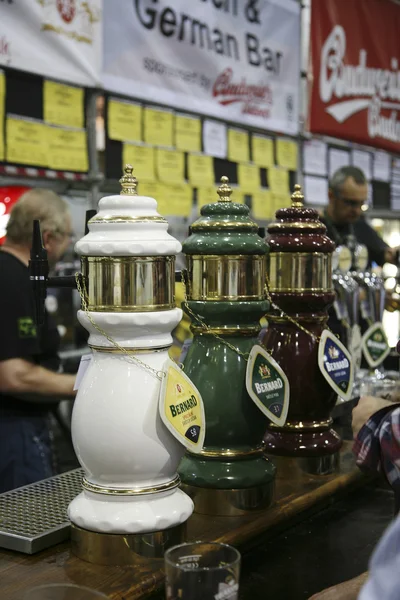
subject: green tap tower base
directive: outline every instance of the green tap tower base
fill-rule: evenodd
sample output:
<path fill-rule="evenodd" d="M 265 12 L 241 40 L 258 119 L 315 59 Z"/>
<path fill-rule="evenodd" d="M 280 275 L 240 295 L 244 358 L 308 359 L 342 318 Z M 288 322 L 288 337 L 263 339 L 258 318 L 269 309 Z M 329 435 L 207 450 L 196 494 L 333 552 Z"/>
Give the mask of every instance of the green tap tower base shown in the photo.
<path fill-rule="evenodd" d="M 258 225 L 248 217 L 249 210 L 246 205 L 230 202 L 231 191 L 227 178 L 222 178 L 222 185 L 218 188 L 219 201 L 202 207 L 200 218 L 192 225 L 190 237 L 182 245 L 187 258 L 186 288 L 187 303 L 182 306 L 192 319 L 193 341 L 184 360 L 184 370 L 200 391 L 204 402 L 206 419 L 205 445 L 201 454 L 186 453 L 179 470 L 184 490 L 193 497 L 196 512 L 207 514 L 236 515 L 262 509 L 271 504 L 273 498 L 275 467 L 263 454 L 262 441 L 268 421 L 255 405 L 247 393 L 245 380 L 248 354 L 257 340 L 260 329 L 259 321 L 269 308 L 264 289 L 268 247 L 258 234 Z"/>

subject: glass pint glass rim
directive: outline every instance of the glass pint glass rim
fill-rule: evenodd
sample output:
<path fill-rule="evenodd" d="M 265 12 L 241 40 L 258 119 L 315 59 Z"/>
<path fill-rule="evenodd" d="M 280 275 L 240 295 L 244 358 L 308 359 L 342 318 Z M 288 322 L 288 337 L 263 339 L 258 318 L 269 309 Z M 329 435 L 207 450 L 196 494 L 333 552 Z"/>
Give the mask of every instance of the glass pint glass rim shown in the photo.
<path fill-rule="evenodd" d="M 165 562 L 170 566 L 190 572 L 198 571 L 209 571 L 207 572 L 224 570 L 236 566 L 241 560 L 241 554 L 236 548 L 231 545 L 225 543 L 201 541 L 196 541 L 194 542 L 187 542 L 173 546 L 166 551 L 164 555 Z M 171 553 L 178 548 L 186 548 L 198 546 L 202 546 L 203 545 L 213 546 L 220 549 L 226 548 L 233 552 L 235 556 L 234 559 L 227 564 L 220 565 L 213 567 L 199 567 L 195 569 L 183 569 L 184 565 L 178 563 L 170 558 Z"/>
<path fill-rule="evenodd" d="M 50 583 L 48 584 L 42 584 L 34 587 L 30 589 L 25 592 L 24 599 L 29 600 L 31 594 L 42 591 L 54 589 L 67 590 L 71 590 L 75 589 L 81 592 L 91 593 L 94 598 L 109 598 L 105 594 L 97 590 L 76 584 L 68 583 Z"/>

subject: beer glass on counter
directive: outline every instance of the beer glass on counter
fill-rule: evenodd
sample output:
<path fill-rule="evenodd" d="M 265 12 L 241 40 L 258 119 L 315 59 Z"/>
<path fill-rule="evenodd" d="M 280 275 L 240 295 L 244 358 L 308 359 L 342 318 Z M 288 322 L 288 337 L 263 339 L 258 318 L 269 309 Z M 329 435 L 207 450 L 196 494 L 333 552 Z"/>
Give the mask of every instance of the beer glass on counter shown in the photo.
<path fill-rule="evenodd" d="M 166 590 L 166 600 L 238 600 L 239 594 L 239 582 L 241 557 L 239 552 L 231 546 L 225 544 L 202 542 L 184 544 L 172 547 L 165 554 Z"/>

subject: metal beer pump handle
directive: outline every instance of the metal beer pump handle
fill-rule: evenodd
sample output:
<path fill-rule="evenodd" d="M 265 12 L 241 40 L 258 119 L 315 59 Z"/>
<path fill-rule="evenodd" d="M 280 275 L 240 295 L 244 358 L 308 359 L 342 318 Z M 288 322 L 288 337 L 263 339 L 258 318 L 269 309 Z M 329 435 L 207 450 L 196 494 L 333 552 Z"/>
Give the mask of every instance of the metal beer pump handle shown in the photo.
<path fill-rule="evenodd" d="M 51 287 L 76 288 L 76 279 L 75 275 L 69 276 L 49 277 L 49 267 L 46 250 L 43 246 L 40 224 L 40 220 L 33 220 L 33 230 L 32 245 L 29 264 L 29 272 L 35 300 L 35 321 L 37 326 L 41 326 L 44 324 L 45 312 L 45 302 L 47 294 L 47 288 Z M 88 221 L 96 214 L 96 210 L 86 210 L 85 235 L 88 231 Z"/>

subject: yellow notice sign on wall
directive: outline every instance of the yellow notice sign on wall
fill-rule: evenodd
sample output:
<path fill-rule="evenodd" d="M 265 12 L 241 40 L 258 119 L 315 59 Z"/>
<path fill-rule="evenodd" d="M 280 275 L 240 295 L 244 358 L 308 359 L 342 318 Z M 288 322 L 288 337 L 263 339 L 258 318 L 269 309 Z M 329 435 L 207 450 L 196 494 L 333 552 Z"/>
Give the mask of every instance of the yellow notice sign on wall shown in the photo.
<path fill-rule="evenodd" d="M 165 186 L 159 182 L 155 181 L 152 182 L 142 181 L 142 183 L 139 179 L 138 186 L 138 193 L 143 196 L 147 196 L 156 200 L 158 204 L 157 210 L 162 215 L 160 205 L 163 201 L 162 195 L 164 194 L 165 190 Z"/>
<path fill-rule="evenodd" d="M 188 178 L 191 184 L 195 186 L 211 186 L 214 182 L 214 165 L 212 157 L 199 154 L 188 154 Z"/>
<path fill-rule="evenodd" d="M 198 213 L 204 205 L 216 203 L 219 199 L 217 194 L 216 187 L 208 187 L 197 187 L 197 203 Z M 245 203 L 245 194 L 241 193 L 239 189 L 235 189 L 231 198 L 232 202 L 241 204 Z"/>
<path fill-rule="evenodd" d="M 169 111 L 158 110 L 144 107 L 144 142 L 157 146 L 173 146 L 174 120 L 174 114 Z"/>
<path fill-rule="evenodd" d="M 139 104 L 110 99 L 108 103 L 108 116 L 107 120 L 108 130 L 108 137 L 113 140 L 122 141 L 142 141 L 142 106 Z"/>
<path fill-rule="evenodd" d="M 42 122 L 14 117 L 8 117 L 6 121 L 6 161 L 10 163 L 48 167 L 47 125 Z"/>
<path fill-rule="evenodd" d="M 191 214 L 193 202 L 193 188 L 187 184 L 179 184 L 169 183 L 167 184 L 162 184 L 161 198 L 158 209 L 161 214 L 169 216 L 180 216 L 187 217 Z"/>
<path fill-rule="evenodd" d="M 176 115 L 175 120 L 175 144 L 177 149 L 189 152 L 201 152 L 201 122 L 199 118 L 193 117 L 188 117 L 180 115 Z"/>
<path fill-rule="evenodd" d="M 268 169 L 268 180 L 269 188 L 274 194 L 278 194 L 282 195 L 289 194 L 289 174 L 287 170 L 273 167 Z"/>
<path fill-rule="evenodd" d="M 274 144 L 273 139 L 265 136 L 258 135 L 252 134 L 252 159 L 254 163 L 264 168 L 274 166 Z"/>
<path fill-rule="evenodd" d="M 156 151 L 156 171 L 159 180 L 164 182 L 183 183 L 184 181 L 184 153 L 180 151 L 157 148 Z"/>
<path fill-rule="evenodd" d="M 249 161 L 249 136 L 247 131 L 236 129 L 228 129 L 228 157 L 230 161 L 237 162 L 242 162 L 244 163 Z"/>
<path fill-rule="evenodd" d="M 153 181 L 155 178 L 155 149 L 151 146 L 123 143 L 122 160 L 122 170 L 126 164 L 131 164 L 134 168 L 134 173 L 139 181 Z"/>
<path fill-rule="evenodd" d="M 238 166 L 238 179 L 239 185 L 241 192 L 249 192 L 249 193 L 260 190 L 260 171 L 258 165 L 240 163 Z"/>
<path fill-rule="evenodd" d="M 4 129 L 5 102 L 6 83 L 4 71 L 0 71 L 0 161 L 4 160 L 5 154 Z"/>
<path fill-rule="evenodd" d="M 80 128 L 84 128 L 84 89 L 45 80 L 43 91 L 44 115 L 44 119 L 46 123 L 62 126 Z"/>
<path fill-rule="evenodd" d="M 62 170 L 78 172 L 88 172 L 88 166 L 87 140 L 85 130 L 76 130 L 49 126 L 47 130 L 48 150 L 48 165 L 51 169 L 58 170 Z"/>
<path fill-rule="evenodd" d="M 215 187 L 208 186 L 210 187 L 197 187 L 197 207 L 199 214 L 201 208 L 205 205 L 216 202 L 218 198 Z"/>
<path fill-rule="evenodd" d="M 285 168 L 290 170 L 297 171 L 298 155 L 298 146 L 296 142 L 289 140 L 282 139 L 278 139 L 276 143 L 277 145 L 277 161 L 278 165 Z"/>
<path fill-rule="evenodd" d="M 287 208 L 291 206 L 291 199 L 289 194 L 283 194 L 285 195 L 272 193 L 272 202 L 274 209 L 274 215 L 277 210 L 278 210 L 282 208 Z"/>
<path fill-rule="evenodd" d="M 274 207 L 272 193 L 266 189 L 261 191 L 253 192 L 252 195 L 252 214 L 255 219 L 259 219 L 268 220 L 274 218 Z"/>

